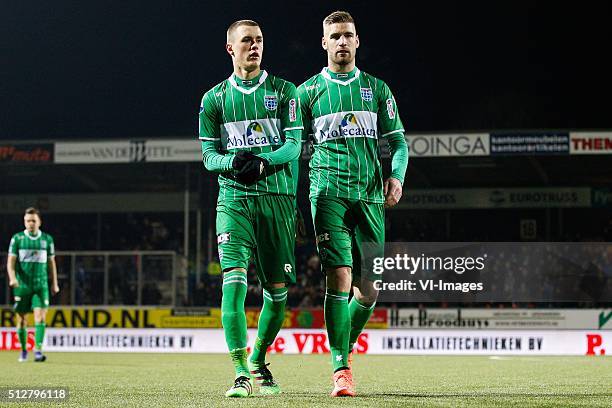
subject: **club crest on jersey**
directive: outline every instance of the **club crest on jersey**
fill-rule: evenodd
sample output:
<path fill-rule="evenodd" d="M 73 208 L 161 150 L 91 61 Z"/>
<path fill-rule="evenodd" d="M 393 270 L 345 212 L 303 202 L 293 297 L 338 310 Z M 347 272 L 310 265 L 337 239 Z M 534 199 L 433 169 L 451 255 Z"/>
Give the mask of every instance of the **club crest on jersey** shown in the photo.
<path fill-rule="evenodd" d="M 373 94 L 371 88 L 360 88 L 361 90 L 361 96 L 363 100 L 367 102 L 371 102 L 373 99 Z"/>
<path fill-rule="evenodd" d="M 275 95 L 264 95 L 264 105 L 267 110 L 276 110 L 278 105 L 277 96 Z"/>
<path fill-rule="evenodd" d="M 394 99 L 390 98 L 386 100 L 386 102 L 387 110 L 389 119 L 394 119 L 395 117 L 395 113 L 393 100 Z"/>

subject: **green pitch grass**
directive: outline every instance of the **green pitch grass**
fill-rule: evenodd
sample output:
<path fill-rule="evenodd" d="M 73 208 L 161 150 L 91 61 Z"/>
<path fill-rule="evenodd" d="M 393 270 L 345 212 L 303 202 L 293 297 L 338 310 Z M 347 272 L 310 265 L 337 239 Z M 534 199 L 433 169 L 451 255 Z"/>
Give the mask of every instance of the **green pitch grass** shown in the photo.
<path fill-rule="evenodd" d="M 358 397 L 350 399 L 333 399 L 328 396 L 331 390 L 330 357 L 318 355 L 272 355 L 270 368 L 282 386 L 284 393 L 278 396 L 256 396 L 241 400 L 228 400 L 223 395 L 234 379 L 227 355 L 108 353 L 48 353 L 48 361 L 42 364 L 32 362 L 18 363 L 16 352 L 1 352 L 0 357 L 0 386 L 69 387 L 69 401 L 52 406 L 89 407 L 193 407 L 216 406 L 254 407 L 333 406 L 405 407 L 474 406 L 543 406 L 612 406 L 612 359 L 607 357 L 514 357 L 396 356 L 356 356 L 354 366 Z M 0 406 L 18 406 L 1 400 Z M 41 407 L 41 403 L 33 403 L 29 406 Z"/>

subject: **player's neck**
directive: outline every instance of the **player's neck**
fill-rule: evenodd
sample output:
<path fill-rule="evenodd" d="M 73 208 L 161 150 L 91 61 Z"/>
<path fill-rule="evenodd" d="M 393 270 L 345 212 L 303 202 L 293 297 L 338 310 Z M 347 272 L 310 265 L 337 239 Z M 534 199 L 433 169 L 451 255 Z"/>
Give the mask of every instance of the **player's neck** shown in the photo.
<path fill-rule="evenodd" d="M 261 68 L 259 68 L 259 67 L 252 71 L 247 71 L 246 69 L 236 66 L 234 68 L 234 74 L 239 78 L 243 80 L 251 80 L 257 77 L 261 72 Z"/>
<path fill-rule="evenodd" d="M 40 229 L 38 230 L 36 230 L 32 232 L 26 229 L 25 231 L 27 235 L 32 236 L 30 237 L 35 237 L 39 235 L 40 231 Z"/>
<path fill-rule="evenodd" d="M 349 64 L 343 65 L 336 64 L 331 61 L 328 61 L 328 70 L 332 73 L 351 73 L 355 68 L 355 63 L 353 60 L 353 62 Z"/>

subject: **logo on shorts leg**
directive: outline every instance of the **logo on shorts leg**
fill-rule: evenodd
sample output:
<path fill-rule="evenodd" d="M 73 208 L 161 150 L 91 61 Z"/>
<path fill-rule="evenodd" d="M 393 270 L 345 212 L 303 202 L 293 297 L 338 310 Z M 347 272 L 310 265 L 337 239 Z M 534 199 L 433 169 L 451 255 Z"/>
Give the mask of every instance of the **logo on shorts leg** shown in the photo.
<path fill-rule="evenodd" d="M 330 239 L 330 233 L 323 233 L 316 236 L 316 243 L 317 245 L 322 242 L 331 240 Z"/>
<path fill-rule="evenodd" d="M 222 261 L 223 260 L 224 252 L 223 254 L 223 249 L 221 248 L 218 249 L 219 261 Z"/>
<path fill-rule="evenodd" d="M 217 235 L 217 244 L 219 245 L 230 241 L 231 237 L 231 233 L 227 232 L 226 233 L 222 233 Z"/>
<path fill-rule="evenodd" d="M 285 264 L 284 266 L 284 270 L 286 273 L 290 273 L 292 272 L 292 268 L 291 264 Z"/>
<path fill-rule="evenodd" d="M 19 296 L 15 296 L 14 298 L 16 302 L 17 302 L 21 301 L 21 297 Z"/>

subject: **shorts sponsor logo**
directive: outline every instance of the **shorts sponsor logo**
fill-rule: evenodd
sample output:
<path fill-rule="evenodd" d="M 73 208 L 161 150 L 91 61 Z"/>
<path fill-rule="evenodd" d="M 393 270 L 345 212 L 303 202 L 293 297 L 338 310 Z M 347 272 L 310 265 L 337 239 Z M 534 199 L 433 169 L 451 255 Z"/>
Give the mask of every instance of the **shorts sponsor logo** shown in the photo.
<path fill-rule="evenodd" d="M 316 236 L 316 243 L 318 244 L 325 241 L 329 241 L 330 239 L 330 234 L 328 233 L 323 233 Z"/>
<path fill-rule="evenodd" d="M 392 98 L 390 98 L 386 100 L 386 105 L 389 119 L 394 119 L 395 117 L 394 102 Z"/>
<path fill-rule="evenodd" d="M 361 88 L 361 96 L 363 100 L 367 102 L 371 102 L 373 99 L 373 94 L 371 88 Z"/>
<path fill-rule="evenodd" d="M 278 105 L 277 96 L 275 95 L 264 95 L 264 105 L 267 110 L 272 110 L 270 111 L 276 110 Z"/>
<path fill-rule="evenodd" d="M 21 302 L 21 297 L 20 296 L 16 296 L 14 297 L 15 301 L 19 302 L 20 300 Z"/>
<path fill-rule="evenodd" d="M 222 248 L 218 248 L 219 261 L 222 261 L 223 259 L 224 253 Z"/>
<path fill-rule="evenodd" d="M 222 233 L 217 235 L 217 242 L 219 245 L 230 241 L 231 237 L 231 233 L 227 232 L 226 233 Z"/>
<path fill-rule="evenodd" d="M 289 102 L 289 118 L 290 122 L 294 122 L 295 121 L 297 116 L 296 113 L 296 105 L 297 107 L 296 99 L 292 98 Z"/>
<path fill-rule="evenodd" d="M 284 266 L 284 270 L 286 273 L 290 273 L 292 272 L 292 268 L 291 264 L 285 264 Z"/>

